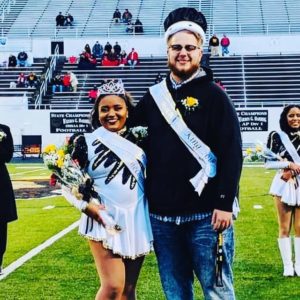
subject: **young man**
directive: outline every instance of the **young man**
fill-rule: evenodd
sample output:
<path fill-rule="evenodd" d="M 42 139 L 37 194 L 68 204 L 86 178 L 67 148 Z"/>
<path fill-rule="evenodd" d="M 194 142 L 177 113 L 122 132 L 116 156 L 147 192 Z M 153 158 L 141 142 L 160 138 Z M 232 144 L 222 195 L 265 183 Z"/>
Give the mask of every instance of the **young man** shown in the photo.
<path fill-rule="evenodd" d="M 241 136 L 237 116 L 230 99 L 213 81 L 212 71 L 199 65 L 202 57 L 202 46 L 205 40 L 206 21 L 203 14 L 192 8 L 179 8 L 170 13 L 164 22 L 168 61 L 170 73 L 161 83 L 154 85 L 137 105 L 134 123 L 148 127 L 148 140 L 146 144 L 147 164 L 146 188 L 150 211 L 151 221 L 154 238 L 154 246 L 158 262 L 161 281 L 167 300 L 193 300 L 193 272 L 196 275 L 202 287 L 205 299 L 235 299 L 231 265 L 233 258 L 234 246 L 232 220 L 232 208 L 238 186 L 242 164 Z M 216 249 L 218 237 L 222 231 L 223 241 L 223 258 L 222 271 L 223 287 L 216 286 Z"/>

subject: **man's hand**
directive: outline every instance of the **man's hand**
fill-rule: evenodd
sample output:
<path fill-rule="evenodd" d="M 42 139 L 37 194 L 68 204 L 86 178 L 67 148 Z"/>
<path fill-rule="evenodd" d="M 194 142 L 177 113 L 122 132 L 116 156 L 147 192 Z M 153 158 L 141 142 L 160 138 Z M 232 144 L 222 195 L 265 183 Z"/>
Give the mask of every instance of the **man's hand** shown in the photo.
<path fill-rule="evenodd" d="M 286 169 L 285 168 L 282 174 L 281 179 L 285 181 L 286 182 L 293 177 L 292 172 L 292 170 Z"/>
<path fill-rule="evenodd" d="M 104 205 L 98 205 L 90 203 L 89 203 L 84 212 L 87 215 L 95 220 L 99 223 L 103 225 L 105 225 L 103 221 L 98 212 L 102 209 L 102 210 L 105 209 Z"/>
<path fill-rule="evenodd" d="M 300 165 L 293 162 L 290 162 L 289 165 L 289 169 L 292 170 L 298 175 L 300 174 Z"/>
<path fill-rule="evenodd" d="M 222 231 L 228 228 L 232 225 L 232 212 L 223 211 L 221 210 L 215 209 L 213 212 L 211 224 L 212 225 L 214 230 L 217 231 Z"/>

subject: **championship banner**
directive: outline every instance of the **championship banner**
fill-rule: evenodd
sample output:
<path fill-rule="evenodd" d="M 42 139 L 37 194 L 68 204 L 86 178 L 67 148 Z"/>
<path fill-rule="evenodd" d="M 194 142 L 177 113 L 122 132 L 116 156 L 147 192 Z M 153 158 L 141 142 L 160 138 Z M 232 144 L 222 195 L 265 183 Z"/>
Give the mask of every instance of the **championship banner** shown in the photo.
<path fill-rule="evenodd" d="M 87 112 L 60 112 L 56 113 L 51 112 L 50 115 L 50 132 L 53 133 L 87 133 L 92 131 L 89 118 L 91 113 Z"/>

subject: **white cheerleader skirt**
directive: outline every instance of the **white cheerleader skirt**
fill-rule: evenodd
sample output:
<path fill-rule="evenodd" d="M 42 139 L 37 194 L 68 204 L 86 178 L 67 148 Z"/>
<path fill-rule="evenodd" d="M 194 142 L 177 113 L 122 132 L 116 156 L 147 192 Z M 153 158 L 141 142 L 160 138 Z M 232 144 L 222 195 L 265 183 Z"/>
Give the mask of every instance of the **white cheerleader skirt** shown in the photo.
<path fill-rule="evenodd" d="M 278 171 L 276 175 L 275 175 L 270 188 L 269 195 L 281 197 L 282 202 L 290 206 L 300 206 L 300 188 L 299 186 L 300 182 L 300 178 L 298 175 L 296 178 L 292 178 L 286 182 L 286 181 L 282 180 L 281 178 L 283 171 L 281 170 L 279 171 Z"/>
<path fill-rule="evenodd" d="M 120 255 L 122 258 L 133 259 L 147 254 L 153 250 L 153 239 L 149 215 L 148 208 L 148 204 L 146 199 L 141 198 L 134 205 L 130 205 L 126 207 L 115 206 L 110 203 L 108 213 L 122 229 L 120 232 L 112 233 L 96 221 L 86 215 L 87 214 L 82 213 L 79 226 L 79 234 L 90 240 L 102 242 L 103 247 L 110 250 L 115 254 Z"/>

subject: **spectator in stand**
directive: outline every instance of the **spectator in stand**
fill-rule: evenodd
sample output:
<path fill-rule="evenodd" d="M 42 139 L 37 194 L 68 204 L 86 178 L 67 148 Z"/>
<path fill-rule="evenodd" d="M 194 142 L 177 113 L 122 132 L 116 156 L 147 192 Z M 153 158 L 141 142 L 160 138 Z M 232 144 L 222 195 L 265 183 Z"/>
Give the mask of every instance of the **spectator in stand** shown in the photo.
<path fill-rule="evenodd" d="M 92 54 L 89 59 L 91 69 L 92 68 L 96 68 L 97 62 L 97 61 L 96 57 Z"/>
<path fill-rule="evenodd" d="M 128 21 L 126 29 L 127 34 L 128 33 L 133 33 L 134 27 L 133 23 L 130 21 Z"/>
<path fill-rule="evenodd" d="M 51 81 L 52 87 L 52 92 L 53 94 L 57 92 L 58 89 L 60 93 L 61 92 L 63 91 L 63 82 L 60 74 L 56 74 L 54 78 L 53 77 Z"/>
<path fill-rule="evenodd" d="M 132 16 L 131 12 L 127 9 L 125 9 L 124 14 L 123 12 L 122 19 L 123 23 L 128 23 L 130 20 L 131 22 Z"/>
<path fill-rule="evenodd" d="M 108 55 L 110 53 L 112 49 L 112 45 L 108 42 L 107 42 L 104 48 L 104 49 L 107 53 Z"/>
<path fill-rule="evenodd" d="M 37 75 L 33 72 L 30 72 L 30 73 L 27 77 L 28 88 L 36 88 L 38 83 L 38 79 Z"/>
<path fill-rule="evenodd" d="M 217 34 L 212 34 L 214 35 L 210 38 L 209 43 L 210 50 L 211 54 L 211 56 L 215 56 L 219 55 L 219 40 L 217 36 L 215 35 Z"/>
<path fill-rule="evenodd" d="M 96 58 L 85 50 L 80 54 L 78 66 L 78 69 L 92 69 L 96 67 L 97 62 Z"/>
<path fill-rule="evenodd" d="M 79 83 L 77 78 L 75 74 L 73 72 L 69 71 L 68 70 L 68 74 L 70 75 L 70 81 L 72 89 L 72 90 L 74 93 L 77 92 L 78 83 Z"/>
<path fill-rule="evenodd" d="M 101 65 L 104 66 L 109 66 L 108 54 L 106 50 L 105 50 L 102 58 Z"/>
<path fill-rule="evenodd" d="M 65 17 L 63 16 L 61 12 L 59 12 L 59 13 L 56 17 L 56 25 L 57 27 L 62 26 L 64 26 L 65 21 Z"/>
<path fill-rule="evenodd" d="M 230 44 L 230 41 L 228 37 L 224 34 L 223 33 L 223 38 L 221 40 L 222 52 L 222 56 L 229 55 L 229 51 L 228 48 Z"/>
<path fill-rule="evenodd" d="M 154 83 L 156 84 L 160 83 L 163 79 L 163 78 L 160 72 L 159 71 L 155 79 Z"/>
<path fill-rule="evenodd" d="M 90 56 L 90 54 L 84 50 L 83 51 L 79 56 L 78 69 L 88 69 L 88 59 Z"/>
<path fill-rule="evenodd" d="M 143 26 L 142 22 L 138 19 L 137 19 L 134 25 L 135 25 L 134 28 L 135 33 L 138 34 L 142 34 L 143 32 Z"/>
<path fill-rule="evenodd" d="M 66 91 L 70 91 L 71 85 L 70 79 L 70 75 L 71 74 L 67 73 L 63 76 L 62 82 L 63 86 L 63 90 Z"/>
<path fill-rule="evenodd" d="M 115 23 L 119 23 L 121 19 L 121 11 L 120 13 L 119 9 L 116 9 L 113 15 L 113 19 Z"/>
<path fill-rule="evenodd" d="M 74 19 L 72 15 L 69 13 L 65 16 L 65 21 L 64 25 L 66 26 L 70 26 L 70 28 L 73 24 Z"/>
<path fill-rule="evenodd" d="M 102 66 L 118 66 L 119 64 L 119 60 L 115 54 L 113 49 L 110 53 L 106 53 L 106 50 L 103 56 L 102 62 Z"/>
<path fill-rule="evenodd" d="M 17 57 L 18 66 L 21 67 L 27 67 L 29 65 L 28 62 L 28 54 L 23 50 L 20 52 L 19 53 Z"/>
<path fill-rule="evenodd" d="M 118 57 L 114 50 L 112 50 L 108 55 L 108 59 L 111 63 L 112 61 L 112 65 L 118 65 L 119 63 Z"/>
<path fill-rule="evenodd" d="M 92 49 L 92 54 L 93 52 L 94 57 L 102 59 L 103 53 L 103 47 L 97 40 Z"/>
<path fill-rule="evenodd" d="M 23 72 L 21 73 L 20 73 L 17 79 L 17 87 L 19 88 L 23 88 L 27 87 L 27 83 L 25 74 Z"/>
<path fill-rule="evenodd" d="M 84 48 L 84 49 L 87 53 L 91 55 L 92 52 L 90 47 L 89 44 L 86 44 Z"/>
<path fill-rule="evenodd" d="M 123 67 L 124 66 L 127 64 L 127 52 L 126 54 L 125 50 L 122 50 L 120 54 L 119 61 L 119 65 Z"/>
<path fill-rule="evenodd" d="M 11 54 L 9 57 L 8 62 L 8 67 L 16 67 L 17 63 L 17 61 L 16 56 L 15 56 Z"/>
<path fill-rule="evenodd" d="M 118 43 L 117 41 L 113 47 L 114 52 L 118 59 L 120 57 L 121 49 L 121 47 Z"/>
<path fill-rule="evenodd" d="M 128 65 L 130 66 L 130 69 L 134 69 L 135 66 L 138 62 L 138 54 L 137 52 L 133 47 L 131 51 L 128 55 L 127 58 Z"/>
<path fill-rule="evenodd" d="M 216 78 L 214 80 L 217 85 L 222 89 L 225 91 L 226 91 L 226 89 L 222 81 L 220 80 L 222 79 Z"/>
<path fill-rule="evenodd" d="M 97 98 L 98 94 L 98 90 L 97 85 L 94 85 L 92 89 L 90 90 L 88 94 L 90 104 L 91 103 L 95 103 L 95 101 Z"/>

